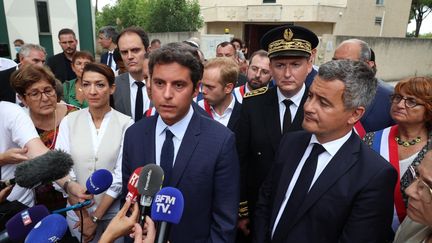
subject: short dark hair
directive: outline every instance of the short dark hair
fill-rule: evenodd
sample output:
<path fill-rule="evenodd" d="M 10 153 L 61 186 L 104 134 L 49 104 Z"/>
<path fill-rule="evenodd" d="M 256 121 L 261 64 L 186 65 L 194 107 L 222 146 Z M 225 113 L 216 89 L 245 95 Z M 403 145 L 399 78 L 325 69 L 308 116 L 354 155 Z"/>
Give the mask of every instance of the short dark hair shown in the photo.
<path fill-rule="evenodd" d="M 242 48 L 243 42 L 241 39 L 237 38 L 234 38 L 229 42 L 232 44 L 234 44 L 236 42 L 240 44 L 240 48 L 241 46 Z"/>
<path fill-rule="evenodd" d="M 111 38 L 112 40 L 112 42 L 116 43 L 118 35 L 118 33 L 115 28 L 116 27 L 110 26 L 105 26 L 98 30 L 98 32 L 99 34 L 103 34 L 105 38 Z"/>
<path fill-rule="evenodd" d="M 75 32 L 71 29 L 67 28 L 64 28 L 60 30 L 58 34 L 58 38 L 59 40 L 61 35 L 72 34 L 74 37 L 75 40 L 76 38 Z"/>
<path fill-rule="evenodd" d="M 152 45 L 156 43 L 162 44 L 160 43 L 162 42 L 158 39 L 153 39 L 150 44 Z"/>
<path fill-rule="evenodd" d="M 230 42 L 226 41 L 223 42 L 218 44 L 216 48 L 216 49 L 220 47 L 225 47 L 229 45 L 235 50 L 236 50 L 235 46 Z"/>
<path fill-rule="evenodd" d="M 268 52 L 262 49 L 258 50 L 252 53 L 249 59 L 250 63 L 251 63 L 254 57 L 257 56 L 264 57 L 268 57 Z"/>
<path fill-rule="evenodd" d="M 86 51 L 76 51 L 72 58 L 72 66 L 76 60 L 76 59 L 80 58 L 84 58 L 90 60 L 91 62 L 95 62 L 95 60 L 93 56 L 90 52 Z"/>
<path fill-rule="evenodd" d="M 142 28 L 132 26 L 134 27 L 129 27 L 125 29 L 120 32 L 117 38 L 116 43 L 119 43 L 119 40 L 124 34 L 129 33 L 133 33 L 137 34 L 140 38 L 145 48 L 145 50 L 147 50 L 149 46 L 149 39 L 147 34 Z"/>
<path fill-rule="evenodd" d="M 108 79 L 109 86 L 113 86 L 114 85 L 115 77 L 114 73 L 111 68 L 104 64 L 100 63 L 97 63 L 93 62 L 95 63 L 90 63 L 88 64 L 84 67 L 82 75 L 84 75 L 85 72 L 95 72 L 100 74 L 106 77 L 107 81 Z"/>
<path fill-rule="evenodd" d="M 192 81 L 194 89 L 202 78 L 203 70 L 203 65 L 197 57 L 196 48 L 193 48 L 186 44 L 179 42 L 175 42 L 173 43 L 169 43 L 154 51 L 150 53 L 149 64 L 149 72 L 151 77 L 153 74 L 154 66 L 158 64 L 166 64 L 177 63 L 189 69 L 190 73 L 190 77 Z"/>

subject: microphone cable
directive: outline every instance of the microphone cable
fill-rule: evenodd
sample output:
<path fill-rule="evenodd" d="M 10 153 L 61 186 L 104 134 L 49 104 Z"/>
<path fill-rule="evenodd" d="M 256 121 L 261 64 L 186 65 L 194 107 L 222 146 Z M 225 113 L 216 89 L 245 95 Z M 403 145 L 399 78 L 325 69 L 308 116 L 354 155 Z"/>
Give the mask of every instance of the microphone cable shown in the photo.
<path fill-rule="evenodd" d="M 79 213 L 80 211 L 80 218 L 81 222 L 80 229 L 81 227 L 80 242 L 82 243 L 83 241 L 83 214 L 82 212 L 83 208 L 80 208 Z"/>

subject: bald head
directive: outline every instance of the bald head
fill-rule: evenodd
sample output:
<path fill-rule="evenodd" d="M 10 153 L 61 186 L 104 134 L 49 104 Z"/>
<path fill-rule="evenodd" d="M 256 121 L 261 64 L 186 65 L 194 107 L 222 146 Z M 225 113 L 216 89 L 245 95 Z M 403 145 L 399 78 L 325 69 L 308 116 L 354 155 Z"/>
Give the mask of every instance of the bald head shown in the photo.
<path fill-rule="evenodd" d="M 371 60 L 371 52 L 368 44 L 365 42 L 361 40 L 357 39 L 350 39 L 343 41 L 336 49 L 333 58 L 334 60 L 347 59 L 347 60 L 362 61 L 367 62 Z"/>

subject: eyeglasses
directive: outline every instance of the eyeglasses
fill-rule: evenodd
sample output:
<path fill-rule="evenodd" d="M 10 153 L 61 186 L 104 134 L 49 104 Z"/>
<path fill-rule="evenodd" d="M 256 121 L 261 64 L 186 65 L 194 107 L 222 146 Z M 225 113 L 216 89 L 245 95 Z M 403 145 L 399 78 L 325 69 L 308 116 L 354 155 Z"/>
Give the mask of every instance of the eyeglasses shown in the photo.
<path fill-rule="evenodd" d="M 416 99 L 412 98 L 404 97 L 398 94 L 392 94 L 394 95 L 390 95 L 390 99 L 393 104 L 399 104 L 401 100 L 404 100 L 405 106 L 408 108 L 414 108 L 416 106 L 420 105 L 424 106 L 424 104 L 418 103 L 417 103 Z"/>
<path fill-rule="evenodd" d="M 40 100 L 42 98 L 42 94 L 44 94 L 48 97 L 51 97 L 55 95 L 56 94 L 55 89 L 51 88 L 47 88 L 43 90 L 45 91 L 38 91 L 38 90 L 30 92 L 30 93 L 25 94 L 25 96 L 29 97 L 31 100 L 36 101 Z"/>
<path fill-rule="evenodd" d="M 408 169 L 408 178 L 411 183 L 417 183 L 417 191 L 418 189 L 421 200 L 426 203 L 430 203 L 432 200 L 432 190 L 430 186 L 422 179 L 418 176 L 417 168 L 411 165 Z"/>

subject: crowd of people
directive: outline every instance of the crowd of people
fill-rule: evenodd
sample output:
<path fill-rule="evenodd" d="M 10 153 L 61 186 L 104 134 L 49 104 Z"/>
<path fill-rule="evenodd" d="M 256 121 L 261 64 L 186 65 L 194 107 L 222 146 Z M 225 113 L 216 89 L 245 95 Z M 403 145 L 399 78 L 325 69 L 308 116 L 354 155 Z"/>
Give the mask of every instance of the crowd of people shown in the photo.
<path fill-rule="evenodd" d="M 62 242 L 129 242 L 132 234 L 135 242 L 155 242 L 157 223 L 147 216 L 143 225 L 138 224 L 139 205 L 126 199 L 129 179 L 137 168 L 150 164 L 160 165 L 164 172 L 163 186 L 178 188 L 185 199 L 181 221 L 169 230 L 169 242 L 432 242 L 432 77 L 408 77 L 398 82 L 394 88 L 376 77 L 377 65 L 374 51 L 361 39 L 348 39 L 337 46 L 332 60 L 318 67 L 313 65 L 319 40 L 316 34 L 304 27 L 288 25 L 270 29 L 260 40 L 261 49 L 249 54 L 243 40 L 235 38 L 230 42 L 222 42 L 215 49 L 215 58 L 207 60 L 200 50 L 200 42 L 196 37 L 177 43 L 162 43 L 157 39 L 150 41 L 146 32 L 139 27 L 129 27 L 119 33 L 109 25 L 98 30 L 98 42 L 106 51 L 97 62 L 92 53 L 77 49 L 78 40 L 71 29 L 62 29 L 57 36 L 63 52 L 48 58 L 44 47 L 37 44 L 19 43 L 18 65 L 0 72 L 0 180 L 13 179 L 16 165 L 55 149 L 60 149 L 71 155 L 74 164 L 69 174 L 58 180 L 29 189 L 14 185 L 8 186 L 0 191 L 0 228 L 11 217 L 25 208 L 42 203 L 51 211 L 91 199 L 93 203 L 84 209 L 69 211 L 65 214 L 69 229 Z M 98 195 L 86 195 L 86 179 L 100 168 L 111 172 L 113 181 L 108 190 Z"/>

